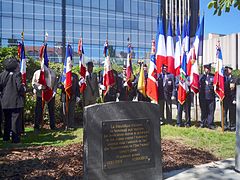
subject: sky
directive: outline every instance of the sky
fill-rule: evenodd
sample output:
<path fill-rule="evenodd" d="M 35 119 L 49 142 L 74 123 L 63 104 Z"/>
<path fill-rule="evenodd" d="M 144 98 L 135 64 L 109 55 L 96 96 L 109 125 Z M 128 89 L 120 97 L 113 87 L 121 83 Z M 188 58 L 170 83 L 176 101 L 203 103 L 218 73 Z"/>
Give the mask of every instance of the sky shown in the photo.
<path fill-rule="evenodd" d="M 208 9 L 207 6 L 210 1 L 211 0 L 200 0 L 200 14 L 202 15 L 204 11 L 205 15 L 205 25 L 204 23 L 205 29 L 205 35 L 208 35 L 208 33 L 227 34 L 238 33 L 236 32 L 240 33 L 240 11 L 237 9 L 233 7 L 231 9 L 229 13 L 227 13 L 224 11 L 223 11 L 221 16 L 215 15 L 213 15 L 214 11 L 214 9 Z"/>

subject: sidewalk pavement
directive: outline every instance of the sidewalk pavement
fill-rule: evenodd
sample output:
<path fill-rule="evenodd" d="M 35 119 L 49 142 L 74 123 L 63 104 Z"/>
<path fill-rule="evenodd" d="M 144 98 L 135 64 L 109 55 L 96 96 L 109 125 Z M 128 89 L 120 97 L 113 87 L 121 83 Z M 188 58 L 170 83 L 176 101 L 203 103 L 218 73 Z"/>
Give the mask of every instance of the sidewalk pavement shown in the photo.
<path fill-rule="evenodd" d="M 213 162 L 206 164 L 195 166 L 194 168 L 177 170 L 172 171 L 164 173 L 163 174 L 164 179 L 171 180 L 240 180 L 240 173 L 239 173 L 234 170 L 235 166 L 235 160 L 236 159 L 232 158 L 230 159 Z"/>

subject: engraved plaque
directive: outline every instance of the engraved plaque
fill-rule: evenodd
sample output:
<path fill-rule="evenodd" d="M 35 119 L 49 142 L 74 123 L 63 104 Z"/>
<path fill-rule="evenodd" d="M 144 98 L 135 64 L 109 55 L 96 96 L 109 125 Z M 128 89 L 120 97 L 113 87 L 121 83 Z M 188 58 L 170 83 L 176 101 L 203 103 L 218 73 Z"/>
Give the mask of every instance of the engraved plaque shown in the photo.
<path fill-rule="evenodd" d="M 134 120 L 129 120 L 107 121 L 102 121 L 102 134 L 103 170 L 106 171 L 126 169 L 128 168 L 133 169 L 135 167 L 139 169 L 140 167 L 143 168 L 150 167 L 154 166 L 154 161 L 152 147 L 152 134 L 153 129 L 151 126 L 150 120 L 144 119 L 138 119 Z"/>

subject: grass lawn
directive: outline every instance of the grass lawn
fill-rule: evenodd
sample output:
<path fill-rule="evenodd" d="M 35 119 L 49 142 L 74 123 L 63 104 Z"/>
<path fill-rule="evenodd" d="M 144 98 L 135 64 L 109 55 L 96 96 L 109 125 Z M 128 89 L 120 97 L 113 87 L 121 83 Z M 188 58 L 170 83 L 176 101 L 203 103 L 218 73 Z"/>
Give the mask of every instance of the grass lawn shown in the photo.
<path fill-rule="evenodd" d="M 165 126 L 161 126 L 161 132 L 162 138 L 167 139 L 172 139 L 181 143 L 189 145 L 193 147 L 200 148 L 208 151 L 212 153 L 217 157 L 223 159 L 229 158 L 235 156 L 235 138 L 236 136 L 234 132 L 226 132 L 222 133 L 220 128 L 215 130 L 203 129 L 194 127 L 188 128 L 180 128 L 168 125 L 163 125 Z M 59 146 L 63 146 L 75 143 L 82 143 L 83 139 L 83 128 L 79 128 L 72 131 L 68 131 L 60 130 L 55 131 L 43 129 L 40 134 L 34 134 L 33 129 L 28 127 L 26 130 L 26 135 L 22 139 L 22 143 L 17 145 L 13 144 L 9 142 L 3 142 L 1 138 L 0 143 L 0 148 L 26 147 L 31 146 L 40 146 L 44 145 Z"/>
<path fill-rule="evenodd" d="M 9 142 L 6 142 L 8 143 L 2 141 L 2 137 L 0 140 L 0 148 L 4 148 L 19 147 L 38 146 L 46 145 L 57 146 L 64 146 L 70 144 L 83 142 L 83 128 L 79 128 L 71 131 L 57 130 L 55 131 L 47 129 L 43 129 L 42 128 L 41 133 L 37 134 L 34 133 L 33 128 L 27 127 L 26 129 L 25 127 L 26 135 L 22 137 L 21 142 L 23 143 L 19 144 L 13 144 Z"/>
<path fill-rule="evenodd" d="M 217 157 L 222 159 L 231 158 L 235 157 L 236 132 L 226 132 L 222 133 L 221 128 L 215 129 L 217 130 L 212 130 L 193 127 L 189 128 L 181 128 L 168 125 L 164 125 L 163 127 L 162 125 L 161 132 L 162 138 L 167 139 L 173 139 L 185 144 L 192 146 L 192 147 L 201 148 L 208 151 L 212 153 Z"/>

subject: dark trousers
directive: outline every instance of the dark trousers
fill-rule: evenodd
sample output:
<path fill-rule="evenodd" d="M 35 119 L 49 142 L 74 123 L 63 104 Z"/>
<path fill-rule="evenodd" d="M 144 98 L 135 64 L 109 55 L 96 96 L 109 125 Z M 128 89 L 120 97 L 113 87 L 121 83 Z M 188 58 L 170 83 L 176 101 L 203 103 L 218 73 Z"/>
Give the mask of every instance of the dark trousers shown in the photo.
<path fill-rule="evenodd" d="M 236 125 L 236 104 L 233 104 L 231 100 L 227 98 L 225 98 L 223 102 L 224 112 L 224 127 L 231 128 L 231 127 L 235 127 Z M 229 115 L 228 117 L 228 113 L 229 111 Z M 229 122 L 228 120 L 229 118 Z"/>
<path fill-rule="evenodd" d="M 215 104 L 215 99 L 209 100 L 204 99 L 200 99 L 201 116 L 201 125 L 205 126 L 206 125 L 210 126 L 214 125 L 214 115 L 216 103 Z"/>
<path fill-rule="evenodd" d="M 20 142 L 20 136 L 22 127 L 21 126 L 21 108 L 17 108 L 15 109 L 3 109 L 3 111 L 5 118 L 4 127 L 4 131 L 3 140 L 6 141 L 10 140 L 10 131 L 12 134 L 12 141 L 13 143 L 17 143 Z"/>
<path fill-rule="evenodd" d="M 159 100 L 160 112 L 160 119 L 163 121 L 165 121 L 164 110 L 166 105 L 166 122 L 170 124 L 172 124 L 172 103 L 171 99 L 161 99 L 163 100 Z"/>
<path fill-rule="evenodd" d="M 185 114 L 186 124 L 187 125 L 191 126 L 191 94 L 187 94 L 186 100 L 185 101 L 183 105 L 181 105 L 178 101 L 177 107 L 178 111 L 177 116 L 177 124 L 178 126 L 182 126 L 183 125 L 182 120 L 182 114 L 183 110 L 185 110 Z"/>
<path fill-rule="evenodd" d="M 72 99 L 70 99 L 68 103 L 68 109 L 66 112 L 66 102 L 63 102 L 62 106 L 63 108 L 63 119 L 64 123 L 67 128 L 74 128 L 75 124 L 75 112 L 76 102 L 76 98 Z"/>
<path fill-rule="evenodd" d="M 2 114 L 1 101 L 0 104 L 0 138 L 2 135 L 2 125 L 3 119 Z"/>
<path fill-rule="evenodd" d="M 36 101 L 35 110 L 35 114 L 34 127 L 35 129 L 39 129 L 40 125 L 41 120 L 42 122 L 43 114 L 42 103 L 42 99 L 41 97 L 37 97 Z M 51 99 L 50 102 L 47 103 L 49 113 L 50 123 L 50 128 L 53 129 L 55 128 L 55 97 Z"/>

